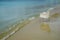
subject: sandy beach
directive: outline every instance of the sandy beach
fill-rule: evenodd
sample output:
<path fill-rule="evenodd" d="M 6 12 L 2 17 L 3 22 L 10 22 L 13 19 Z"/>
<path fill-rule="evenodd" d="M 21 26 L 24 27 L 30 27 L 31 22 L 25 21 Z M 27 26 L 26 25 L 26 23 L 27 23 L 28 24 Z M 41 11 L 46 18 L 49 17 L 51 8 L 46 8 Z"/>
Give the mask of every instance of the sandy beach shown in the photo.
<path fill-rule="evenodd" d="M 58 21 L 52 23 L 51 21 L 50 23 L 48 22 L 49 26 L 50 25 L 49 29 L 50 27 L 50 32 L 43 32 L 45 31 L 41 30 L 40 25 L 40 21 L 38 17 L 37 19 L 33 20 L 28 24 L 22 28 L 17 32 L 6 40 L 60 40 L 60 30 L 59 32 L 60 28 L 59 26 L 60 26 L 58 23 L 60 22 L 56 22 Z"/>
<path fill-rule="evenodd" d="M 49 30 L 47 29 L 51 30 L 49 32 L 45 30 L 46 31 L 42 30 L 42 29 L 40 25 L 41 23 L 40 22 L 40 18 L 38 18 L 31 20 L 31 22 L 30 23 L 26 25 L 14 34 L 10 37 L 7 39 L 5 40 L 60 40 L 60 17 L 55 20 L 54 18 L 55 21 L 51 21 L 46 23 L 50 26 L 46 29 Z M 52 11 L 52 13 L 55 12 L 56 14 L 56 11 Z M 58 11 L 60 10 L 58 7 Z M 57 9 L 53 9 L 56 10 L 57 10 Z M 59 13 L 60 13 L 60 12 L 57 12 Z"/>

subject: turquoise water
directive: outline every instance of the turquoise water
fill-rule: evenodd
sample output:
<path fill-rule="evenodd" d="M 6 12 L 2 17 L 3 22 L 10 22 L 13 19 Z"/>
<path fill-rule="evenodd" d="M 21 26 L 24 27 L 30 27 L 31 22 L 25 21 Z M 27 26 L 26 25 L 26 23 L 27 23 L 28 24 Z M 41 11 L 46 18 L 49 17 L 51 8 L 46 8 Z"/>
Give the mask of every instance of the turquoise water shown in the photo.
<path fill-rule="evenodd" d="M 21 22 L 22 19 L 26 19 L 32 15 L 39 14 L 41 12 L 45 11 L 49 8 L 57 5 L 58 3 L 59 5 L 59 1 L 53 2 L 55 1 L 51 1 L 47 0 L 49 1 L 12 1 L 8 2 L 10 1 L 7 1 L 3 2 L 5 1 L 0 1 L 0 34 L 1 32 L 1 31 L 5 31 L 7 29 L 4 29 L 8 27 L 8 25 L 12 24 L 17 21 L 20 20 Z"/>

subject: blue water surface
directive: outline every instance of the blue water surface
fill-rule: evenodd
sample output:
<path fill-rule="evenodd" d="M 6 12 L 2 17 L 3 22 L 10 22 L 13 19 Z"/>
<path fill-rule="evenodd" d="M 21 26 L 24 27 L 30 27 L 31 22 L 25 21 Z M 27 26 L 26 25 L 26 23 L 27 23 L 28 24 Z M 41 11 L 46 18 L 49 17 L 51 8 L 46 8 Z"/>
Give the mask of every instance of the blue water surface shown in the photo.
<path fill-rule="evenodd" d="M 26 19 L 30 16 L 33 15 L 40 13 L 41 9 L 42 11 L 46 8 L 53 7 L 51 6 L 59 4 L 58 0 L 57 2 L 53 1 L 46 0 L 48 1 L 0 1 L 0 33 L 3 29 L 4 31 L 6 27 L 7 29 L 7 26 L 19 20 Z M 27 14 L 29 15 L 24 15 Z"/>

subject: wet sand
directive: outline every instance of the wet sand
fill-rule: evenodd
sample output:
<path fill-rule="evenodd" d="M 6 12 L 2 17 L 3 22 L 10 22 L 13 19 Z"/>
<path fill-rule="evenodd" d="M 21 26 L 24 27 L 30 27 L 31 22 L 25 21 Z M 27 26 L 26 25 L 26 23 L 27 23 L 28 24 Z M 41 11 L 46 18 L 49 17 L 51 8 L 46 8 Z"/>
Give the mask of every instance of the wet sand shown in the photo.
<path fill-rule="evenodd" d="M 44 31 L 41 29 L 40 24 L 40 18 L 38 18 L 31 21 L 31 22 L 22 28 L 17 32 L 6 40 L 60 40 L 60 21 L 59 23 L 60 19 L 59 18 L 59 22 L 58 20 L 54 22 L 47 22 L 49 25 L 50 32 Z"/>

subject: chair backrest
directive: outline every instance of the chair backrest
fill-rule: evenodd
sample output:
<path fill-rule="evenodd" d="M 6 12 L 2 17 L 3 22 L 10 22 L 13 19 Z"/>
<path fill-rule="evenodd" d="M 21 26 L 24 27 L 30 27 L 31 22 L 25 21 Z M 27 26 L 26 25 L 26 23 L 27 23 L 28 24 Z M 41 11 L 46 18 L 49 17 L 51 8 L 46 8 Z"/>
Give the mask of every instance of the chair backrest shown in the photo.
<path fill-rule="evenodd" d="M 40 12 L 40 17 L 43 18 L 48 18 L 49 17 L 49 13 L 47 12 L 42 12 L 41 14 Z"/>

